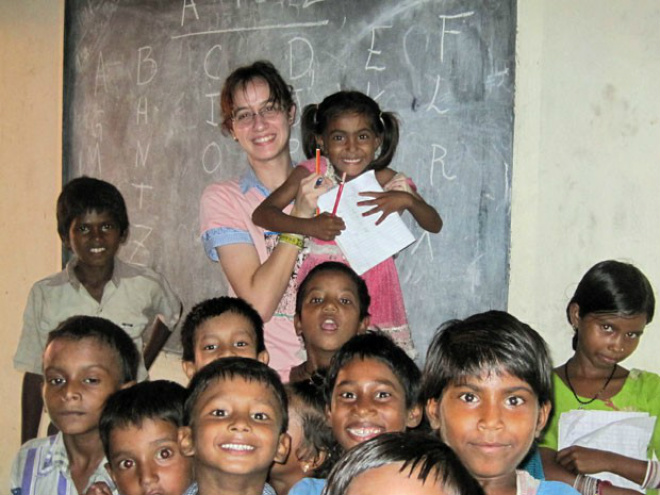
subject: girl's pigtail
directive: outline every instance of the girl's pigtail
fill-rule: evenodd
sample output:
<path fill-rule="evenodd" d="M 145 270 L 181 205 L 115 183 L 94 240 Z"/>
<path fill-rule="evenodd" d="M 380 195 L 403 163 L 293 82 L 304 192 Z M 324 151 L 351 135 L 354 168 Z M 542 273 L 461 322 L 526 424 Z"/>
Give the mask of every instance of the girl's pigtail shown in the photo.
<path fill-rule="evenodd" d="M 317 145 L 316 138 L 319 133 L 317 132 L 318 126 L 317 116 L 318 106 L 317 104 L 311 104 L 304 107 L 301 118 L 301 144 L 303 152 L 308 159 L 314 157 Z"/>
<path fill-rule="evenodd" d="M 386 168 L 392 161 L 398 145 L 399 137 L 399 122 L 395 114 L 391 112 L 380 112 L 379 119 L 380 123 L 383 127 L 381 139 L 380 153 L 377 159 L 373 161 L 372 169 L 379 170 Z"/>

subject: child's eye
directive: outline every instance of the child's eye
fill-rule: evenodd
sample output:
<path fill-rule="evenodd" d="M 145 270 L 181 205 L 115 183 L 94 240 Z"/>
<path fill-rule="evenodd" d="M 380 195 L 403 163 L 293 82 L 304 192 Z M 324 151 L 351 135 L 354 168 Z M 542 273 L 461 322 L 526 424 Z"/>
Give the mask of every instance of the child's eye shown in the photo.
<path fill-rule="evenodd" d="M 157 458 L 160 459 L 164 460 L 173 457 L 174 453 L 172 449 L 168 448 L 163 448 L 159 450 L 157 454 Z"/>
<path fill-rule="evenodd" d="M 81 232 L 87 232 L 89 231 L 89 227 L 86 225 L 81 225 L 77 227 L 77 230 Z"/>
<path fill-rule="evenodd" d="M 340 298 L 340 300 L 341 304 L 345 305 L 349 305 L 352 304 L 352 300 L 348 298 Z"/>
<path fill-rule="evenodd" d="M 526 402 L 525 401 L 522 397 L 516 396 L 511 396 L 506 399 L 507 403 L 507 405 L 512 406 L 518 406 L 522 405 Z"/>
<path fill-rule="evenodd" d="M 355 394 L 351 392 L 343 392 L 339 394 L 339 397 L 343 399 L 353 399 L 355 398 Z"/>
<path fill-rule="evenodd" d="M 467 392 L 468 393 L 465 393 L 461 394 L 459 398 L 463 401 L 467 403 L 473 403 L 477 401 L 477 397 L 475 394 Z"/>
<path fill-rule="evenodd" d="M 217 349 L 218 347 L 217 345 L 213 344 L 209 344 L 202 347 L 203 352 L 204 351 L 213 351 Z"/>
<path fill-rule="evenodd" d="M 59 377 L 54 377 L 56 378 L 51 378 L 47 380 L 47 383 L 52 386 L 57 386 L 61 385 L 65 383 L 65 381 L 63 378 Z"/>
<path fill-rule="evenodd" d="M 234 346 L 237 347 L 248 347 L 249 345 L 249 343 L 244 341 L 241 341 L 234 343 Z"/>
<path fill-rule="evenodd" d="M 376 398 L 381 399 L 388 398 L 392 396 L 391 392 L 381 391 L 376 393 Z"/>
<path fill-rule="evenodd" d="M 338 142 L 343 140 L 344 138 L 344 136 L 342 135 L 333 135 L 331 138 L 332 141 L 336 141 Z"/>
<path fill-rule="evenodd" d="M 101 380 L 97 378 L 93 377 L 88 377 L 83 380 L 84 383 L 94 385 L 98 384 Z"/>
<path fill-rule="evenodd" d="M 267 414 L 263 412 L 258 412 L 253 414 L 253 418 L 256 420 L 261 421 L 265 421 L 271 418 L 270 417 L 268 414 Z"/>
<path fill-rule="evenodd" d="M 369 134 L 365 133 L 359 135 L 359 139 L 363 141 L 369 140 L 371 136 Z"/>
<path fill-rule="evenodd" d="M 314 304 L 318 304 L 322 302 L 324 300 L 320 297 L 314 297 L 310 298 L 310 303 Z"/>
<path fill-rule="evenodd" d="M 122 459 L 124 460 L 120 460 L 117 464 L 120 470 L 127 470 L 133 468 L 135 464 L 133 460 L 131 459 Z"/>
<path fill-rule="evenodd" d="M 613 330 L 611 325 L 607 323 L 605 323 L 601 325 L 601 327 L 602 329 L 607 332 L 611 332 Z"/>
<path fill-rule="evenodd" d="M 627 334 L 626 332 L 626 337 L 633 340 L 638 339 L 642 336 L 642 333 L 640 332 L 628 332 Z"/>
<path fill-rule="evenodd" d="M 103 224 L 101 228 L 104 231 L 110 231 L 115 229 L 115 225 L 111 223 L 105 223 L 107 224 Z"/>
<path fill-rule="evenodd" d="M 211 414 L 209 415 L 216 417 L 226 417 L 227 415 L 227 414 L 226 410 L 220 409 L 215 409 L 209 413 Z"/>

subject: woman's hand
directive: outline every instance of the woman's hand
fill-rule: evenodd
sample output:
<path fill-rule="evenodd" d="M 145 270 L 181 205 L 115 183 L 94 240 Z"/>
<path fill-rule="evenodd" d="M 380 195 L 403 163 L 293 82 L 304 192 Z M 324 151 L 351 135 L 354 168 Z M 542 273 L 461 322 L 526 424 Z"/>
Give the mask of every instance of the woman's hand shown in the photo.
<path fill-rule="evenodd" d="M 613 457 L 619 457 L 611 452 L 583 447 L 574 445 L 558 451 L 556 457 L 556 461 L 567 470 L 577 474 L 592 474 L 605 471 L 614 472 L 613 463 Z"/>
<path fill-rule="evenodd" d="M 310 234 L 314 237 L 326 241 L 334 240 L 346 227 L 344 222 L 340 217 L 334 216 L 326 212 L 325 212 L 313 218 L 310 222 L 310 228 L 309 226 Z"/>

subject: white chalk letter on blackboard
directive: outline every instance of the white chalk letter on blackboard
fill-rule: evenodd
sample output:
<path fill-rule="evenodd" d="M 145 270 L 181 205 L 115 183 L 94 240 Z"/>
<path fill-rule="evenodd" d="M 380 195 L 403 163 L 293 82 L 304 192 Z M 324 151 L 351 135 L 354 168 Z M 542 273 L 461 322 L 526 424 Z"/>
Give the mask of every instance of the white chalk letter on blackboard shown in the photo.
<path fill-rule="evenodd" d="M 153 187 L 147 184 L 141 183 L 138 184 L 134 183 L 130 183 L 132 184 L 130 185 L 139 190 L 139 194 L 138 209 L 142 209 L 143 205 L 144 195 L 144 191 L 148 189 L 150 190 L 154 188 Z"/>
<path fill-rule="evenodd" d="M 98 91 L 99 85 L 102 85 L 105 93 L 107 90 L 105 67 L 102 52 L 99 52 L 99 57 L 97 65 L 97 69 L 95 77 L 95 83 L 94 92 L 96 97 Z"/>
<path fill-rule="evenodd" d="M 137 140 L 137 147 L 136 154 L 135 167 L 141 166 L 146 168 L 146 162 L 148 158 L 150 148 L 151 140 L 147 144 L 146 149 L 142 148 L 141 140 Z"/>
<path fill-rule="evenodd" d="M 296 80 L 301 78 L 309 74 L 311 80 L 310 87 L 314 85 L 314 72 L 312 68 L 312 64 L 314 60 L 314 50 L 311 44 L 307 39 L 300 37 L 295 37 L 288 41 L 290 57 L 289 79 Z M 295 45 L 301 46 L 297 50 Z"/>
<path fill-rule="evenodd" d="M 387 68 L 384 66 L 379 66 L 371 65 L 371 61 L 372 55 L 379 55 L 383 52 L 379 50 L 375 50 L 376 33 L 376 29 L 391 29 L 393 26 L 378 26 L 373 29 L 372 30 L 371 45 L 368 51 L 369 54 L 365 66 L 365 70 L 369 70 L 382 71 Z"/>
<path fill-rule="evenodd" d="M 433 150 L 431 164 L 430 181 L 431 187 L 433 184 L 434 169 L 436 162 L 440 163 L 442 170 L 442 174 L 445 179 L 450 180 L 455 180 L 457 175 L 448 175 L 445 168 L 446 165 L 444 159 L 447 154 L 447 149 L 440 145 L 436 144 L 432 144 L 432 148 Z M 435 153 L 438 152 L 438 155 Z"/>
<path fill-rule="evenodd" d="M 184 0 L 183 4 L 181 20 L 181 26 L 183 26 L 184 25 L 186 9 L 191 8 L 192 8 L 196 20 L 199 20 L 199 16 L 197 10 L 194 0 Z"/>
<path fill-rule="evenodd" d="M 148 101 L 146 96 L 140 96 L 138 100 L 136 116 L 138 126 L 140 123 L 140 118 L 143 117 L 144 119 L 144 124 L 148 124 Z"/>
<path fill-rule="evenodd" d="M 215 118 L 216 114 L 215 106 L 216 98 L 219 98 L 220 93 L 217 92 L 204 95 L 210 100 L 210 108 L 211 120 L 206 120 L 206 124 L 207 123 L 215 127 L 219 125 Z"/>
<path fill-rule="evenodd" d="M 221 45 L 215 45 L 210 49 L 208 50 L 204 58 L 203 67 L 206 75 L 210 78 L 216 80 L 220 80 L 222 76 L 221 76 L 219 72 L 213 75 L 210 71 L 210 63 L 221 58 L 219 53 L 217 59 L 211 59 L 210 57 L 215 50 L 219 51 L 218 52 L 222 51 Z"/>
<path fill-rule="evenodd" d="M 441 79 L 440 75 L 436 75 L 436 82 L 433 97 L 426 109 L 427 112 L 432 109 L 436 111 L 436 112 L 440 114 L 445 114 L 450 110 L 447 108 L 440 108 L 435 104 L 439 89 L 440 85 L 440 81 Z"/>
<path fill-rule="evenodd" d="M 447 29 L 447 21 L 450 20 L 464 18 L 474 15 L 474 11 L 466 12 L 454 15 L 439 15 L 439 17 L 442 21 L 441 37 L 440 44 L 440 57 L 441 63 L 444 62 L 444 43 L 446 34 L 452 34 L 457 35 L 461 33 L 461 31 L 455 30 L 451 30 Z"/>
<path fill-rule="evenodd" d="M 152 81 L 158 70 L 158 64 L 151 56 L 152 50 L 151 46 L 144 46 L 138 49 L 138 57 L 137 80 L 137 85 L 145 85 Z M 144 80 L 142 74 L 143 67 L 149 70 L 150 74 Z M 146 51 L 146 55 L 143 59 L 143 55 Z"/>
<path fill-rule="evenodd" d="M 203 168 L 206 173 L 211 174 L 215 172 L 219 168 L 221 159 L 221 153 L 220 146 L 214 141 L 207 145 L 203 152 L 202 159 L 202 164 Z M 208 157 L 211 149 L 215 150 L 215 160 L 216 161 L 212 162 L 213 157 Z"/>

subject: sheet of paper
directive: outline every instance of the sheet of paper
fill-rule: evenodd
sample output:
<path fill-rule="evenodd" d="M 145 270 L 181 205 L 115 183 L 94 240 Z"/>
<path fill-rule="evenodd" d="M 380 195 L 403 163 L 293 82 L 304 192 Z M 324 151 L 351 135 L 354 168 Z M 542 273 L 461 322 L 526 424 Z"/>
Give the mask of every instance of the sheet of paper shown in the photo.
<path fill-rule="evenodd" d="M 346 225 L 346 229 L 335 240 L 343 252 L 353 269 L 360 275 L 403 249 L 415 241 L 414 237 L 398 214 L 391 214 L 379 225 L 374 224 L 381 215 L 376 214 L 365 217 L 361 215 L 372 207 L 365 206 L 359 207 L 356 202 L 370 198 L 358 195 L 359 192 L 372 191 L 382 192 L 383 188 L 379 184 L 373 171 L 369 171 L 350 181 L 345 183 L 343 192 L 340 198 L 337 215 L 343 219 Z M 322 212 L 332 212 L 339 187 L 337 186 L 324 194 L 319 198 L 318 205 Z"/>
<path fill-rule="evenodd" d="M 615 452 L 628 457 L 643 460 L 647 459 L 647 448 L 650 442 L 657 417 L 651 417 L 648 413 L 639 412 L 575 410 L 561 414 L 559 421 L 559 432 L 558 445 L 559 449 L 574 445 Z M 642 491 L 640 486 L 626 479 L 610 473 L 597 473 L 592 476 L 610 481 L 616 485 Z"/>

